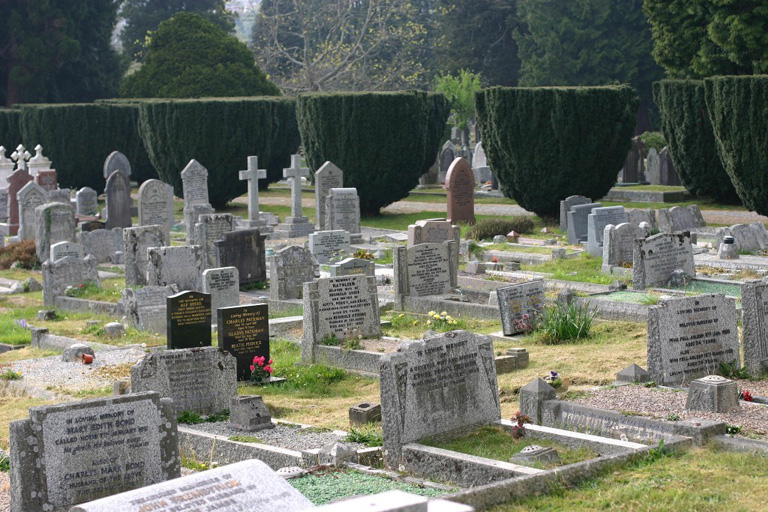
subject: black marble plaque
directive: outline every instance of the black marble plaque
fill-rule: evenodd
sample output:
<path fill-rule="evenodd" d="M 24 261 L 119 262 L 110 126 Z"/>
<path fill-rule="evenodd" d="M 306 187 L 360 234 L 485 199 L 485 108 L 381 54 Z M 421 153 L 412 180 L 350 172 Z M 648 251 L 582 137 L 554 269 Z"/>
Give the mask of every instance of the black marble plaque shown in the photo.
<path fill-rule="evenodd" d="M 211 294 L 192 291 L 186 291 L 167 297 L 167 349 L 178 349 L 211 346 L 211 327 L 212 321 Z"/>
<path fill-rule="evenodd" d="M 232 266 L 237 268 L 239 272 L 240 284 L 248 284 L 267 281 L 265 254 L 265 243 L 266 235 L 262 235 L 259 229 L 247 229 L 224 233 L 221 240 L 215 242 L 217 262 L 218 267 Z"/>
<path fill-rule="evenodd" d="M 238 380 L 250 380 L 251 376 L 250 366 L 255 356 L 263 356 L 267 362 L 270 358 L 269 341 L 268 304 L 255 304 L 218 308 L 218 347 L 231 353 L 237 360 L 237 374 Z"/>

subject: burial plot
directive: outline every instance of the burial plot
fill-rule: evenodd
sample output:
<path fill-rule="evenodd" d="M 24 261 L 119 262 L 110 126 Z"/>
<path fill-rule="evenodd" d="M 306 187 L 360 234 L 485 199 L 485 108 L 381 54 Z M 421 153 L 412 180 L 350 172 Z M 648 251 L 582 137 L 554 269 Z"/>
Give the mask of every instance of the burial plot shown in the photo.
<path fill-rule="evenodd" d="M 166 333 L 168 350 L 200 347 L 207 347 L 211 345 L 211 327 L 212 323 L 211 294 L 193 291 L 184 291 L 175 295 L 167 296 L 166 301 L 166 310 L 167 328 Z"/>
<path fill-rule="evenodd" d="M 454 145 L 451 141 L 446 141 L 446 143 L 442 146 L 439 158 L 440 166 L 438 177 L 440 183 L 445 183 L 448 171 L 451 165 L 457 156 Z"/>
<path fill-rule="evenodd" d="M 448 170 L 445 182 L 445 187 L 447 191 L 447 220 L 453 224 L 463 222 L 471 224 L 475 224 L 474 205 L 474 190 L 475 186 L 474 177 L 470 164 L 466 159 L 458 158 L 453 162 Z"/>
<path fill-rule="evenodd" d="M 203 292 L 211 295 L 211 301 L 212 311 L 216 312 L 219 308 L 239 305 L 240 301 L 238 269 L 234 267 L 222 267 L 220 268 L 213 268 L 203 271 Z"/>
<path fill-rule="evenodd" d="M 119 151 L 114 151 L 108 155 L 103 165 L 103 176 L 106 181 L 114 172 L 119 171 L 129 179 L 132 173 L 130 163 L 127 157 Z"/>
<path fill-rule="evenodd" d="M 429 437 L 494 422 L 500 418 L 500 408 L 492 342 L 490 338 L 465 331 L 454 331 L 423 340 L 404 342 L 396 353 L 384 354 L 380 364 L 382 421 L 385 458 L 391 467 L 397 467 L 403 445 Z"/>
<path fill-rule="evenodd" d="M 393 249 L 394 264 L 395 292 L 396 297 L 408 295 L 418 297 L 422 296 L 448 294 L 457 286 L 457 270 L 453 262 L 457 260 L 454 254 L 457 250 L 456 241 L 447 241 L 440 244 L 425 243 L 416 245 L 411 248 L 397 247 Z"/>
<path fill-rule="evenodd" d="M 215 242 L 222 239 L 223 234 L 234 231 L 234 217 L 230 214 L 207 214 L 199 216 L 199 221 L 196 225 L 197 235 L 197 244 L 201 246 L 205 255 L 204 261 L 206 267 L 212 267 L 216 266 L 216 251 Z"/>
<path fill-rule="evenodd" d="M 297 246 L 290 246 L 277 251 L 274 255 L 269 257 L 270 300 L 279 300 L 302 299 L 303 283 L 314 280 L 316 265 L 310 251 Z"/>
<path fill-rule="evenodd" d="M 19 228 L 19 205 L 17 197 L 18 192 L 29 182 L 33 180 L 32 176 L 22 169 L 17 169 L 7 178 L 8 184 L 7 190 L 8 200 L 8 217 L 7 234 L 11 236 L 17 236 Z"/>
<path fill-rule="evenodd" d="M 106 211 L 106 229 L 131 227 L 132 223 L 131 212 L 132 205 L 130 181 L 128 177 L 121 172 L 115 172 L 107 179 L 105 191 Z"/>
<path fill-rule="evenodd" d="M 204 254 L 200 246 L 167 246 L 165 247 L 155 247 L 147 249 L 147 285 L 162 286 L 176 284 L 180 290 L 202 290 L 202 273 L 205 267 L 204 260 Z"/>
<path fill-rule="evenodd" d="M 315 194 L 316 216 L 317 230 L 334 229 L 326 227 L 325 222 L 326 200 L 332 188 L 343 188 L 343 171 L 331 162 L 327 160 L 315 173 Z"/>
<path fill-rule="evenodd" d="M 588 230 L 587 247 L 587 251 L 594 256 L 598 257 L 602 257 L 603 233 L 606 225 L 611 224 L 616 225 L 628 222 L 628 217 L 623 206 L 617 206 L 613 207 L 606 207 L 596 208 L 588 215 L 587 222 Z"/>
<path fill-rule="evenodd" d="M 29 408 L 29 419 L 13 421 L 10 425 L 10 487 L 12 512 L 53 511 L 68 511 L 72 506 L 94 499 L 180 477 L 180 460 L 176 419 L 169 400 L 161 399 L 157 392 L 147 392 L 116 397 L 93 399 L 56 405 L 33 407 Z"/>
<path fill-rule="evenodd" d="M 536 317 L 543 312 L 545 296 L 544 295 L 545 289 L 543 280 L 534 280 L 534 281 L 502 287 L 496 290 L 503 331 L 504 336 L 508 336 L 529 330 Z"/>
<path fill-rule="evenodd" d="M 350 234 L 342 230 L 335 230 L 333 231 L 318 231 L 309 235 L 309 249 L 311 253 L 320 264 L 325 264 L 332 260 L 350 252 Z"/>
<path fill-rule="evenodd" d="M 662 233 L 643 239 L 634 240 L 633 259 L 633 288 L 639 290 L 659 286 L 666 286 L 675 270 L 682 269 L 688 277 L 695 277 L 695 268 L 690 238 L 690 234 L 686 233 Z"/>
<path fill-rule="evenodd" d="M 84 187 L 77 191 L 76 196 L 76 212 L 78 215 L 91 216 L 98 214 L 98 193 L 94 190 L 88 187 Z"/>
<path fill-rule="evenodd" d="M 48 307 L 56 307 L 55 298 L 64 295 L 66 287 L 90 284 L 100 287 L 96 261 L 91 255 L 81 259 L 66 257 L 53 262 L 49 260 L 44 261 L 42 265 L 43 291 L 44 304 Z"/>
<path fill-rule="evenodd" d="M 35 209 L 36 248 L 37 256 L 40 261 L 44 261 L 50 253 L 50 245 L 62 241 L 76 241 L 75 233 L 76 223 L 74 209 L 71 205 L 60 203 L 51 203 L 40 206 Z"/>
<path fill-rule="evenodd" d="M 573 195 L 568 197 L 564 200 L 560 201 L 560 228 L 563 233 L 568 233 L 568 225 L 567 214 L 573 206 L 589 204 L 593 201 L 591 199 L 580 195 Z"/>
<path fill-rule="evenodd" d="M 124 253 L 123 228 L 115 228 L 111 230 L 101 229 L 90 231 L 83 231 L 78 234 L 78 240 L 83 247 L 86 254 L 92 254 L 98 263 L 119 263 L 118 252 Z M 133 285 L 139 283 L 129 283 Z"/>
<path fill-rule="evenodd" d="M 217 240 L 214 244 L 216 249 L 216 267 L 222 267 L 231 266 L 237 268 L 241 285 L 263 282 L 267 281 L 265 250 L 265 243 L 266 235 L 261 234 L 260 229 L 247 229 L 224 233 L 221 240 Z"/>
<path fill-rule="evenodd" d="M 162 226 L 142 226 L 138 227 L 127 228 L 122 230 L 123 247 L 126 282 L 127 286 L 140 286 L 148 284 L 147 278 L 148 258 L 147 249 L 155 247 L 165 247 L 170 243 L 169 239 L 165 237 L 165 233 Z"/>
<path fill-rule="evenodd" d="M 648 370 L 656 383 L 666 385 L 684 384 L 700 377 L 716 373 L 720 370 L 721 364 L 728 364 L 740 368 L 739 342 L 735 301 L 722 295 L 709 294 L 690 297 L 661 299 L 658 305 L 649 307 L 648 316 Z"/>
<path fill-rule="evenodd" d="M 381 330 L 376 283 L 375 278 L 361 275 L 318 279 L 304 284 L 303 300 L 304 304 L 302 355 L 304 361 L 314 361 L 314 345 L 322 342 L 324 338 L 331 335 L 340 340 L 344 340 L 357 337 L 381 336 Z"/>
<path fill-rule="evenodd" d="M 174 223 L 174 210 L 173 187 L 157 179 L 151 179 L 146 181 L 139 187 L 138 196 L 138 209 L 139 225 L 158 225 L 163 227 L 166 239 L 169 239 L 171 230 Z"/>
<path fill-rule="evenodd" d="M 569 244 L 573 245 L 577 245 L 588 240 L 588 217 L 594 209 L 602 207 L 602 203 L 591 203 L 572 206 L 566 215 L 567 219 L 568 239 Z"/>
<path fill-rule="evenodd" d="M 698 205 L 690 205 L 685 207 L 673 207 L 669 209 L 659 209 L 657 212 L 658 228 L 661 233 L 673 233 L 683 231 L 694 231 L 700 228 L 706 227 L 706 223 L 704 220 Z"/>
<path fill-rule="evenodd" d="M 20 240 L 34 240 L 36 235 L 35 209 L 40 206 L 46 203 L 46 193 L 40 186 L 35 183 L 30 181 L 17 193 L 17 197 L 19 208 L 18 219 L 19 217 L 19 225 L 18 236 Z"/>
<path fill-rule="evenodd" d="M 79 244 L 72 242 L 58 242 L 51 245 L 49 259 L 54 262 L 65 257 L 70 257 L 78 259 L 82 259 L 84 255 L 83 247 Z"/>
<path fill-rule="evenodd" d="M 268 304 L 253 304 L 247 305 L 219 308 L 217 312 L 218 328 L 218 347 L 232 354 L 237 359 L 237 380 L 249 381 L 251 377 L 250 367 L 255 356 L 264 357 L 267 362 L 270 358 L 268 308 Z"/>
<path fill-rule="evenodd" d="M 172 286 L 144 286 L 136 289 L 128 288 L 121 290 L 120 307 L 129 323 L 141 331 L 148 331 L 155 334 L 166 333 L 167 325 L 167 297 L 175 294 L 179 291 Z"/>
<path fill-rule="evenodd" d="M 148 354 L 131 368 L 131 388 L 134 393 L 149 390 L 157 391 L 161 396 L 173 399 L 172 407 L 176 414 L 186 411 L 207 415 L 218 413 L 229 408 L 231 398 L 237 396 L 236 362 L 234 357 L 224 350 L 213 347 L 203 347 L 178 350 L 169 350 Z"/>
<path fill-rule="evenodd" d="M 629 223 L 623 223 L 616 226 L 610 224 L 605 226 L 603 236 L 602 269 L 604 273 L 611 274 L 611 267 L 625 267 L 633 264 L 634 240 L 646 237 L 650 231 L 649 229 L 638 227 Z"/>
<path fill-rule="evenodd" d="M 360 234 L 361 230 L 360 223 L 360 202 L 356 188 L 332 188 L 326 199 L 326 206 L 325 211 L 326 217 L 324 225 L 326 230 L 344 230 L 353 235 Z"/>
<path fill-rule="evenodd" d="M 365 259 L 355 258 L 347 258 L 329 266 L 329 272 L 331 277 L 336 277 L 356 275 L 364 275 L 374 277 L 375 275 L 375 265 L 373 261 Z"/>
<path fill-rule="evenodd" d="M 767 323 L 768 305 L 768 280 L 760 281 L 747 281 L 741 287 L 743 335 L 742 339 L 745 366 L 752 376 L 758 376 L 768 369 L 768 327 Z"/>

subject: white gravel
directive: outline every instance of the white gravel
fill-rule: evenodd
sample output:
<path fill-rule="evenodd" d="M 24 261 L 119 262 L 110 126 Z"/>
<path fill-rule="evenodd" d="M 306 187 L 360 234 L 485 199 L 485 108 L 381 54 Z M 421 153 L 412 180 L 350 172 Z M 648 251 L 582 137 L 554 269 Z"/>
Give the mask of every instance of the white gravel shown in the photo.
<path fill-rule="evenodd" d="M 183 427 L 228 437 L 237 435 L 256 437 L 264 444 L 300 451 L 308 449 L 320 448 L 333 442 L 342 440 L 343 436 L 324 429 L 308 428 L 301 428 L 284 425 L 278 425 L 272 429 L 261 430 L 256 432 L 246 432 L 232 426 L 227 422 L 218 422 L 214 423 L 204 423 L 192 425 L 179 425 Z M 357 443 L 345 443 L 356 449 L 360 449 L 366 447 Z"/>
<path fill-rule="evenodd" d="M 10 486 L 9 473 L 0 471 L 0 512 L 10 512 Z"/>

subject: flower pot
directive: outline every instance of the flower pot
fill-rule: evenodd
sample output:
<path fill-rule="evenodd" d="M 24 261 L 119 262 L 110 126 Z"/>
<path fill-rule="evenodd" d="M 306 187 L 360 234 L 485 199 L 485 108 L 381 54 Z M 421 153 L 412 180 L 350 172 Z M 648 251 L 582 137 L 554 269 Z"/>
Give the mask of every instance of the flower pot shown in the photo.
<path fill-rule="evenodd" d="M 82 354 L 82 363 L 85 364 L 92 364 L 94 359 L 94 356 L 90 354 Z"/>

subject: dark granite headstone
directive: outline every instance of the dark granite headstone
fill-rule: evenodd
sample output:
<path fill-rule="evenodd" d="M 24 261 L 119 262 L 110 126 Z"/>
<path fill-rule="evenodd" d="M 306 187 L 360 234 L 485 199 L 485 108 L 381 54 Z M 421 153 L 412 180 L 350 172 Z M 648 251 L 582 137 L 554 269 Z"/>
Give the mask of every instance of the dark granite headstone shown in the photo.
<path fill-rule="evenodd" d="M 216 249 L 216 267 L 223 267 L 231 266 L 237 268 L 239 273 L 240 285 L 267 281 L 264 241 L 267 235 L 262 235 L 259 229 L 248 229 L 224 233 L 221 240 L 214 242 Z"/>
<path fill-rule="evenodd" d="M 250 366 L 255 356 L 263 356 L 268 361 L 270 357 L 269 342 L 268 304 L 255 304 L 218 308 L 218 347 L 232 354 L 237 360 L 237 380 L 250 380 L 251 376 Z"/>
<path fill-rule="evenodd" d="M 167 349 L 173 349 L 190 348 L 211 346 L 211 294 L 192 291 L 185 291 L 174 295 L 167 297 Z"/>

